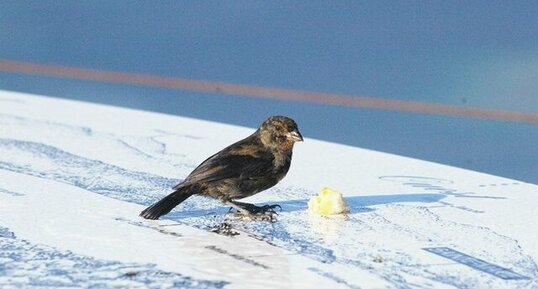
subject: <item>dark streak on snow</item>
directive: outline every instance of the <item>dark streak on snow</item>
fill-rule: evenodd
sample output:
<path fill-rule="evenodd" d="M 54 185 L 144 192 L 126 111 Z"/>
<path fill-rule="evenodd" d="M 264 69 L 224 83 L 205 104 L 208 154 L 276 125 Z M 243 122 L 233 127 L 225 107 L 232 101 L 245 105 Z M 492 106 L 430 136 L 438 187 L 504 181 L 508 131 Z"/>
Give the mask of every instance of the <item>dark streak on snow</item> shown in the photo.
<path fill-rule="evenodd" d="M 16 196 L 24 196 L 25 194 L 20 193 L 11 191 L 6 189 L 0 188 L 0 193 L 9 194 L 7 195 Z"/>
<path fill-rule="evenodd" d="M 311 267 L 307 269 L 321 276 L 329 279 L 332 280 L 340 285 L 344 286 L 351 289 L 359 289 L 360 287 L 350 284 L 345 280 L 340 278 L 329 272 L 326 272 L 319 269 L 317 268 Z"/>
<path fill-rule="evenodd" d="M 251 265 L 265 269 L 269 269 L 271 268 L 267 266 L 256 261 L 241 255 L 231 253 L 226 250 L 213 245 L 203 247 L 205 248 L 221 254 L 226 255 L 232 258 L 246 263 Z"/>

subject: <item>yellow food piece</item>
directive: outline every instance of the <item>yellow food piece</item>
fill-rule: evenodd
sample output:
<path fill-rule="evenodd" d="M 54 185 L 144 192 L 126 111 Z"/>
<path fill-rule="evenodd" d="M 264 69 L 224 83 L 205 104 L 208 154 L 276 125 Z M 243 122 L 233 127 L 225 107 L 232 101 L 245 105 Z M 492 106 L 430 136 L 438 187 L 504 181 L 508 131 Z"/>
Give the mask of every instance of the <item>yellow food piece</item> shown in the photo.
<path fill-rule="evenodd" d="M 323 188 L 318 195 L 311 198 L 308 203 L 309 211 L 322 215 L 334 215 L 341 214 L 349 212 L 349 208 L 345 201 L 340 193 L 334 190 L 327 188 Z"/>

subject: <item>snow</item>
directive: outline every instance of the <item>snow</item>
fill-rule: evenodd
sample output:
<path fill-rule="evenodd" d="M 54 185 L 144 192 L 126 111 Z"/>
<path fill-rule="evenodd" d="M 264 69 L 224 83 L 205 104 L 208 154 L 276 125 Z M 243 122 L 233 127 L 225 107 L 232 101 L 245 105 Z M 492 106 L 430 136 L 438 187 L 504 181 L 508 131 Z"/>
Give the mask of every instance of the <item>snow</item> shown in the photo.
<path fill-rule="evenodd" d="M 227 145 L 252 133 L 253 129 L 187 118 L 11 92 L 0 90 L 0 287 L 88 287 L 105 288 L 128 287 L 151 288 L 174 287 L 201 288 L 538 288 L 538 228 L 536 211 L 538 186 L 508 179 L 419 160 L 306 138 L 305 142 L 297 144 L 289 174 L 278 186 L 245 200 L 258 203 L 279 203 L 283 209 L 275 223 L 226 220 L 227 208 L 218 202 L 199 197 L 190 198 L 162 220 L 149 222 L 137 216 L 143 208 L 165 195 L 203 159 Z M 351 209 L 349 216 L 323 217 L 307 213 L 307 201 L 324 187 L 331 187 L 342 193 Z M 230 224 L 234 235 L 218 234 L 213 231 L 224 222 Z"/>

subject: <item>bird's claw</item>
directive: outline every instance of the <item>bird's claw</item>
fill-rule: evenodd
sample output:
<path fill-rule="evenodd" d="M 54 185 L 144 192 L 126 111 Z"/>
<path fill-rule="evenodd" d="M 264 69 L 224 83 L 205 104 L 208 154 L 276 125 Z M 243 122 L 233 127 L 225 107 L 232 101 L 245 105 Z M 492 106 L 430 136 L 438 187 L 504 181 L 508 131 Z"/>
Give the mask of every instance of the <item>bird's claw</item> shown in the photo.
<path fill-rule="evenodd" d="M 265 205 L 260 207 L 254 206 L 253 208 L 249 208 L 249 210 L 251 213 L 258 214 L 266 214 L 268 213 L 278 215 L 278 214 L 275 210 L 275 208 L 279 208 L 280 213 L 282 211 L 282 207 L 280 205 L 276 204 L 274 205 Z"/>
<path fill-rule="evenodd" d="M 239 211 L 234 215 L 239 219 L 243 219 L 247 218 L 248 220 L 259 221 L 264 221 L 275 222 L 278 214 L 274 209 L 279 208 L 281 212 L 283 208 L 279 205 L 275 204 L 276 205 L 266 205 L 258 207 L 254 205 L 244 206 L 245 211 Z M 230 208 L 228 212 L 232 212 L 232 208 Z"/>

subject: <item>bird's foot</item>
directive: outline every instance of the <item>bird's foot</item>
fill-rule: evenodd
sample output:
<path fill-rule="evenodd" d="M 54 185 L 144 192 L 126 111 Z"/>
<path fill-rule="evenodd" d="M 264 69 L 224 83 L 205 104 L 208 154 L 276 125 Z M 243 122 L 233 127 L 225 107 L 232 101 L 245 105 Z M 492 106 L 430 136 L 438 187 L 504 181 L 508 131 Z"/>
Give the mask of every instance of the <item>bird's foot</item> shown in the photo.
<path fill-rule="evenodd" d="M 274 209 L 278 208 L 282 211 L 281 205 L 271 205 L 257 206 L 252 204 L 244 203 L 232 203 L 235 205 L 229 210 L 231 211 L 234 207 L 238 212 L 234 216 L 238 219 L 245 219 L 255 221 L 264 221 L 275 222 L 278 214 Z"/>
<path fill-rule="evenodd" d="M 251 204 L 247 204 L 250 205 L 246 207 L 247 210 L 252 213 L 257 214 L 265 214 L 269 213 L 274 214 L 279 214 L 274 210 L 277 208 L 280 210 L 278 211 L 282 211 L 282 207 L 281 206 L 277 204 L 272 205 L 256 206 Z"/>
<path fill-rule="evenodd" d="M 260 207 L 254 206 L 254 207 L 250 212 L 251 215 L 254 220 L 264 221 L 275 222 L 276 220 L 276 216 L 279 214 L 274 209 L 279 208 L 281 212 L 282 210 L 281 206 L 277 205 L 265 205 Z"/>

